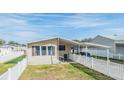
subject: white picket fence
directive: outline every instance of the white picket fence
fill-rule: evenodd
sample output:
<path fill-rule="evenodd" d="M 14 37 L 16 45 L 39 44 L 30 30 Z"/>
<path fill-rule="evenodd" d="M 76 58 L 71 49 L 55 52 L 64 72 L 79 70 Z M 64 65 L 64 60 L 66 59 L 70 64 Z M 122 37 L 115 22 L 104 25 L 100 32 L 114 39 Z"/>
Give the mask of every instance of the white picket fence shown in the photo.
<path fill-rule="evenodd" d="M 5 56 L 0 56 L 0 63 L 3 63 L 12 59 L 18 57 L 22 55 L 24 55 L 24 51 L 14 51 L 12 52 L 10 53 L 12 54 L 3 55 Z"/>
<path fill-rule="evenodd" d="M 88 57 L 74 54 L 69 54 L 69 58 L 74 61 L 84 65 L 87 67 L 88 67 L 102 73 L 115 79 L 123 80 L 124 78 L 124 65 L 122 64 L 118 64 L 113 62 L 101 60 L 100 59 L 96 59 L 92 57 Z"/>
<path fill-rule="evenodd" d="M 27 66 L 27 58 L 23 59 L 22 61 L 18 62 L 18 64 L 17 65 L 13 67 L 8 69 L 8 71 L 7 71 L 3 74 L 0 76 L 0 80 L 17 80 L 20 76 Z"/>

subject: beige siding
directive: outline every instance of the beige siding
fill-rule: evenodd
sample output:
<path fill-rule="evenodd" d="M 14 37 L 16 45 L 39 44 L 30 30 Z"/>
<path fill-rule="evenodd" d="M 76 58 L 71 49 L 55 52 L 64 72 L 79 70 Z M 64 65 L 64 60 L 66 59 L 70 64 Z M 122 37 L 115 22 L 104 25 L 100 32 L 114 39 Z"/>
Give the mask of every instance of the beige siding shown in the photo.
<path fill-rule="evenodd" d="M 61 45 L 65 45 L 65 51 L 59 51 L 59 56 L 64 56 L 64 54 L 69 54 L 71 51 L 71 47 L 74 46 L 70 44 L 65 42 L 60 41 L 59 44 Z"/>
<path fill-rule="evenodd" d="M 54 63 L 58 63 L 59 61 L 57 59 L 57 39 L 53 39 L 55 40 L 48 40 L 34 43 L 28 44 L 28 48 L 27 52 L 28 58 L 28 63 L 31 64 L 51 64 L 53 62 Z M 47 45 L 45 46 L 50 45 L 51 45 L 51 44 L 55 46 L 55 55 L 54 56 L 46 55 L 41 56 L 43 55 L 39 56 L 32 56 L 32 46 L 40 46 Z M 52 60 L 51 61 L 51 59 L 52 59 Z"/>
<path fill-rule="evenodd" d="M 29 64 L 48 64 L 55 63 L 53 64 L 59 63 L 59 59 L 58 61 L 59 57 L 59 56 L 63 56 L 64 58 L 64 54 L 69 54 L 71 51 L 71 47 L 75 45 L 70 44 L 72 43 L 66 42 L 64 41 L 60 39 L 61 40 L 56 39 L 52 39 L 50 40 L 46 40 L 42 41 L 29 44 L 28 45 L 28 51 L 27 52 L 28 56 L 28 60 Z M 56 55 L 52 56 L 52 62 L 51 60 L 51 56 L 50 55 L 32 56 L 32 46 L 41 46 L 46 45 L 44 46 L 50 45 L 51 45 L 51 44 L 55 46 L 55 54 Z M 58 45 L 65 45 L 65 51 L 58 51 Z"/>

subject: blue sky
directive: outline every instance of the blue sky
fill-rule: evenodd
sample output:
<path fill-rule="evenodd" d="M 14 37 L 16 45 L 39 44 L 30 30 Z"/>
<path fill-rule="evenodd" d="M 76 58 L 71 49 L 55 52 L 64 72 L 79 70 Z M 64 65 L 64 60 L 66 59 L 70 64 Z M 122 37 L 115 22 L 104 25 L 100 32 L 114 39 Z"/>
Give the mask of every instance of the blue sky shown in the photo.
<path fill-rule="evenodd" d="M 6 41 L 13 40 L 21 43 L 25 43 L 28 42 L 45 38 L 57 36 L 64 37 L 70 39 L 80 39 L 92 37 L 92 38 L 96 36 L 97 35 L 102 35 L 110 37 L 115 37 L 112 35 L 116 34 L 120 39 L 124 39 L 124 14 L 92 14 L 88 13 L 88 14 L 83 13 L 75 14 L 77 13 L 67 14 L 62 13 L 58 14 L 57 13 L 49 14 L 42 14 L 44 13 L 33 14 L 23 13 L 25 14 L 18 13 L 16 14 L 8 13 L 2 14 L 1 12 L 0 17 L 0 38 L 3 39 L 8 40 Z"/>

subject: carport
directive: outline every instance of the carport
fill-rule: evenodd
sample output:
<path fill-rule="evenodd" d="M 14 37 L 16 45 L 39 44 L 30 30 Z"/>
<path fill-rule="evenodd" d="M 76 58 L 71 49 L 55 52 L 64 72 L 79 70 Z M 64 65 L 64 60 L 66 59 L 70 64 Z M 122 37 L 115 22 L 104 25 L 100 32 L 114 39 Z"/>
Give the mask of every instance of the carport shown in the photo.
<path fill-rule="evenodd" d="M 97 44 L 86 42 L 81 42 L 83 43 L 79 43 L 74 49 L 76 49 L 73 51 L 77 51 L 74 53 L 79 54 L 81 52 L 85 52 L 86 54 L 86 60 L 88 56 L 87 55 L 88 52 L 90 52 L 90 48 L 92 49 L 96 49 L 95 50 L 97 53 L 97 49 L 102 49 L 106 50 L 106 54 L 104 55 L 107 55 L 107 61 L 109 61 L 109 48 L 111 47 L 99 44 Z"/>
<path fill-rule="evenodd" d="M 123 40 L 119 40 L 115 42 L 115 50 L 117 54 L 119 53 L 120 54 L 124 54 L 124 41 Z"/>

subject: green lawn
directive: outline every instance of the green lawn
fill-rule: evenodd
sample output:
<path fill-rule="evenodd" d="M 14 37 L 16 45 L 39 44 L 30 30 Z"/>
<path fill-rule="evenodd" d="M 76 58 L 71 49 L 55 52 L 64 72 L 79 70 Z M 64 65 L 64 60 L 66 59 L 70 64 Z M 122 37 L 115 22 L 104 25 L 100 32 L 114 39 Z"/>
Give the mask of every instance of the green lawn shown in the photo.
<path fill-rule="evenodd" d="M 113 79 L 100 73 L 95 71 L 83 66 L 84 65 L 81 65 L 77 63 L 72 63 L 74 64 L 56 64 L 50 65 L 52 64 L 48 65 L 29 65 L 25 71 L 23 73 L 20 78 L 20 80 L 109 80 Z"/>
<path fill-rule="evenodd" d="M 20 61 L 27 56 L 23 55 L 19 57 L 18 57 L 4 63 L 0 63 L 0 75 L 7 71 L 8 69 L 9 68 L 14 66 Z"/>
<path fill-rule="evenodd" d="M 122 60 L 110 58 L 110 61 L 113 62 L 121 64 L 124 64 L 124 60 Z M 95 57 L 97 56 L 93 56 L 93 57 L 98 59 L 107 60 L 107 57 L 103 57 L 99 56 Z"/>

